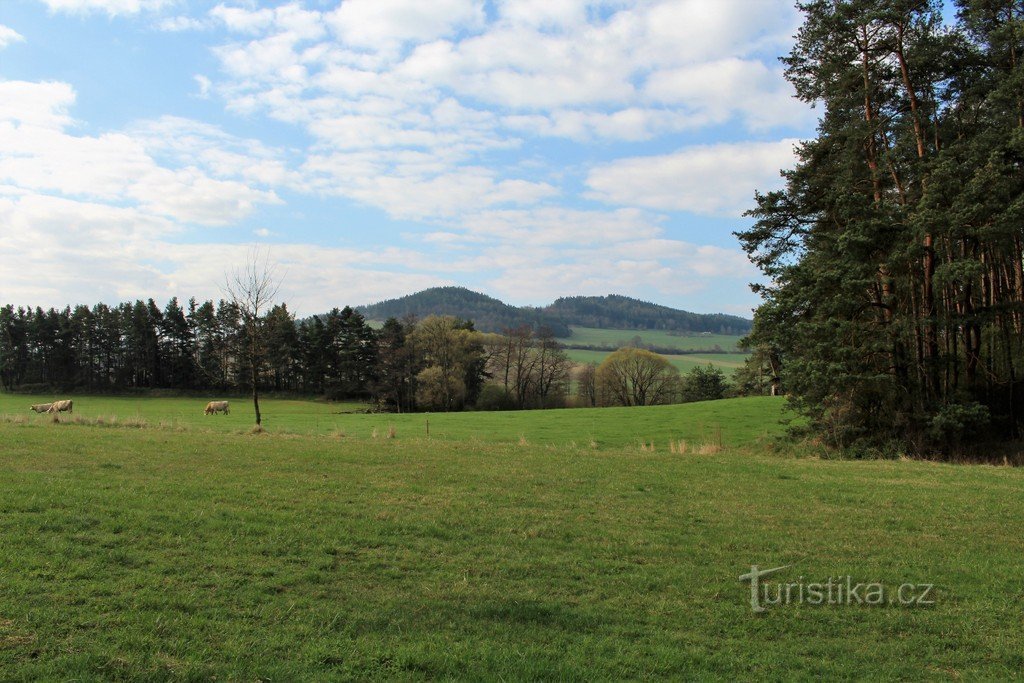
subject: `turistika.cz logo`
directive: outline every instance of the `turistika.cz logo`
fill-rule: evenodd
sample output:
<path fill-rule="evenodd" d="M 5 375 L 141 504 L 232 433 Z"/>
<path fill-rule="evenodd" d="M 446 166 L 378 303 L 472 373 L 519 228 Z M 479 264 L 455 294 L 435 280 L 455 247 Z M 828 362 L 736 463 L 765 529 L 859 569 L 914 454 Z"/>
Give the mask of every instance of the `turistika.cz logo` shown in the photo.
<path fill-rule="evenodd" d="M 750 581 L 750 602 L 753 612 L 760 613 L 772 606 L 798 604 L 840 606 L 872 606 L 893 605 L 901 607 L 917 607 L 935 605 L 933 594 L 934 584 L 904 583 L 895 588 L 881 583 L 869 583 L 855 582 L 851 576 L 830 577 L 824 582 L 806 582 L 802 575 L 797 582 L 765 582 L 761 579 L 793 566 L 788 565 L 762 570 L 756 565 L 751 565 L 751 572 L 739 575 L 739 581 Z"/>

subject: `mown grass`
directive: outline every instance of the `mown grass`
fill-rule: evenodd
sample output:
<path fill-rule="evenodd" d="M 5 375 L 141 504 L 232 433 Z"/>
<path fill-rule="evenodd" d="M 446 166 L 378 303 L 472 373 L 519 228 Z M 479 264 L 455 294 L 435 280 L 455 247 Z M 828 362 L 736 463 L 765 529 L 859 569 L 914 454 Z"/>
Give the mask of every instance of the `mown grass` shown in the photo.
<path fill-rule="evenodd" d="M 667 449 L 669 439 L 704 443 L 720 433 L 724 445 L 736 445 L 781 433 L 785 400 L 777 397 L 757 397 L 638 409 L 627 408 L 571 409 L 562 410 L 464 413 L 366 414 L 361 404 L 334 404 L 316 401 L 268 399 L 261 401 L 264 428 L 273 433 L 332 435 L 359 440 L 385 437 L 391 427 L 399 438 L 428 437 L 437 440 L 517 443 L 524 438 L 531 443 L 560 446 L 583 445 L 592 441 L 599 447 L 618 447 L 649 440 Z M 76 419 L 82 422 L 134 418 L 150 426 L 233 433 L 247 432 L 255 420 L 251 401 L 232 399 L 230 415 L 203 415 L 204 400 L 191 398 L 129 398 L 67 395 L 75 400 L 73 415 L 61 414 L 59 418 L 73 428 Z M 51 401 L 55 397 L 0 394 L 0 415 L 20 415 L 33 424 L 49 423 L 53 416 L 28 413 L 28 404 Z"/>
<path fill-rule="evenodd" d="M 678 334 L 660 330 L 624 330 L 604 329 L 570 326 L 572 336 L 558 339 L 562 344 L 571 345 L 601 347 L 612 350 L 628 345 L 638 336 L 642 343 L 665 349 L 676 349 L 683 351 L 731 352 L 737 350 L 737 344 L 742 336 L 712 334 L 708 335 L 694 334 L 690 335 Z"/>
<path fill-rule="evenodd" d="M 742 354 L 730 354 L 696 353 L 692 354 L 661 354 L 684 375 L 695 367 L 704 367 L 711 365 L 721 369 L 727 376 L 731 376 L 737 369 L 743 366 L 746 356 Z M 570 359 L 577 363 L 593 363 L 600 364 L 612 351 L 604 351 L 573 349 L 567 349 L 566 353 Z"/>
<path fill-rule="evenodd" d="M 894 461 L 860 462 L 771 457 L 738 448 L 703 456 L 641 451 L 637 446 L 599 449 L 412 438 L 362 439 L 161 429 L 116 429 L 32 421 L 0 426 L 0 680 L 323 680 L 403 678 L 610 680 L 661 677 L 683 679 L 1007 679 L 1024 670 L 1024 593 L 1019 575 L 1024 548 L 1024 471 L 1020 469 Z M 778 606 L 758 616 L 749 610 L 749 586 L 737 579 L 752 566 L 794 565 L 781 579 L 815 581 L 848 574 L 863 582 L 936 584 L 934 607 Z"/>

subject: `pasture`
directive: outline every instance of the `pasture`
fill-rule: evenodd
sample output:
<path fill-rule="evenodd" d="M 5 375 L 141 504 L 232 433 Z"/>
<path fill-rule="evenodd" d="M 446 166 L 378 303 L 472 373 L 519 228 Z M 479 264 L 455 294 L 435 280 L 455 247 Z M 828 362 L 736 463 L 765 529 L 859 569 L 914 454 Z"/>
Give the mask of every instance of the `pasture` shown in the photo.
<path fill-rule="evenodd" d="M 742 354 L 710 353 L 695 353 L 691 354 L 661 354 L 684 375 L 695 367 L 711 365 L 718 368 L 724 372 L 726 376 L 730 376 L 738 369 L 743 366 L 746 356 Z M 577 363 L 595 363 L 599 365 L 612 351 L 605 351 L 574 349 L 567 349 L 566 353 L 571 360 Z"/>
<path fill-rule="evenodd" d="M 536 411 L 389 414 L 366 414 L 364 404 L 297 400 L 261 399 L 264 428 L 271 432 L 298 435 L 329 435 L 360 440 L 384 437 L 392 426 L 399 438 L 428 437 L 435 440 L 507 443 L 522 441 L 553 446 L 589 445 L 592 441 L 599 447 L 618 447 L 653 441 L 667 448 L 668 440 L 710 441 L 720 433 L 723 445 L 738 445 L 782 432 L 779 419 L 785 400 L 768 396 L 682 405 L 656 406 L 640 411 L 629 408 L 575 409 Z M 108 424 L 140 423 L 147 426 L 226 433 L 247 433 L 255 422 L 251 399 L 232 398 L 230 415 L 203 415 L 205 399 L 86 396 L 75 398 L 74 417 L 63 413 L 59 418 L 75 429 L 75 419 L 87 424 L 100 420 Z M 47 424 L 53 416 L 28 413 L 28 404 L 52 401 L 54 397 L 0 394 L 0 415 L 21 416 L 32 424 Z"/>
<path fill-rule="evenodd" d="M 1024 671 L 1024 599 L 1019 574 L 1024 547 L 1024 469 L 898 461 L 833 461 L 787 455 L 764 442 L 783 411 L 779 399 L 738 400 L 649 408 L 431 415 L 431 439 L 410 433 L 423 417 L 343 414 L 337 405 L 266 400 L 267 434 L 247 434 L 251 418 L 238 405 L 229 416 L 202 416 L 203 400 L 75 398 L 82 424 L 11 413 L 26 397 L 0 398 L 0 625 L 0 678 L 7 680 L 337 680 L 374 678 L 545 679 L 585 680 L 660 677 L 718 679 L 1006 679 Z M 777 605 L 758 615 L 750 611 L 750 586 L 737 578 L 753 566 L 793 565 L 778 580 L 822 581 L 847 574 L 860 582 L 934 584 L 933 606 Z M 667 435 L 713 423 L 720 424 L 726 447 L 718 452 L 669 453 Z M 88 424 L 95 416 L 121 409 L 143 427 Z M 603 428 L 610 436 L 595 448 L 569 435 Z M 367 430 L 390 421 L 399 425 L 395 439 L 373 438 Z M 657 443 L 654 452 L 641 450 L 628 434 L 636 430 Z"/>
<path fill-rule="evenodd" d="M 595 347 L 613 350 L 629 345 L 638 336 L 641 342 L 658 348 L 673 349 L 690 352 L 735 352 L 741 336 L 712 334 L 691 334 L 677 333 L 661 330 L 626 330 L 604 329 L 570 326 L 571 336 L 557 339 L 563 344 L 569 346 L 582 346 Z"/>

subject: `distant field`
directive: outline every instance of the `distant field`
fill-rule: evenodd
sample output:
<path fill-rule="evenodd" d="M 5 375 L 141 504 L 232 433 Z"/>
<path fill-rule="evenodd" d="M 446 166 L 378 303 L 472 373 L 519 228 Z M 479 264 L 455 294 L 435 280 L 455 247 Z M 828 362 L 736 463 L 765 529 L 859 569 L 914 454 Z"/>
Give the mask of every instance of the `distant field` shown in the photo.
<path fill-rule="evenodd" d="M 430 416 L 431 424 L 464 441 L 412 438 L 408 429 L 424 417 L 398 418 L 398 439 L 371 439 L 366 433 L 376 416 L 337 416 L 327 405 L 267 402 L 268 423 L 281 426 L 335 418 L 353 430 L 350 438 L 217 432 L 245 426 L 242 410 L 218 422 L 181 415 L 179 428 L 110 428 L 32 420 L 22 424 L 0 420 L 0 679 L 13 681 L 372 680 L 1005 680 L 1020 676 L 1024 666 L 1020 569 L 1024 546 L 1024 469 L 941 465 L 906 461 L 825 461 L 764 454 L 749 442 L 780 414 L 781 402 L 767 399 L 640 409 Z M 760 615 L 751 612 L 749 584 L 738 579 L 752 567 L 790 566 L 770 580 L 817 582 L 844 576 L 894 589 L 904 583 L 934 584 L 931 606 L 773 605 Z M 634 432 L 658 439 L 714 421 L 744 448 L 703 455 L 642 451 L 636 444 L 605 448 L 566 445 L 568 435 L 590 433 L 625 444 Z M 130 406 L 82 397 L 82 413 Z M 140 415 L 168 410 L 166 398 L 134 405 Z"/>
<path fill-rule="evenodd" d="M 260 403 L 265 428 L 272 432 L 296 434 L 341 435 L 359 440 L 371 439 L 375 431 L 382 439 L 392 425 L 400 438 L 427 437 L 428 422 L 431 439 L 507 443 L 524 439 L 531 443 L 565 446 L 587 444 L 592 440 L 600 447 L 636 444 L 640 440 L 661 442 L 666 448 L 669 439 L 705 440 L 720 428 L 724 444 L 740 445 L 760 437 L 781 432 L 784 399 L 768 397 L 756 397 L 639 409 L 631 408 L 572 409 L 539 411 L 391 414 L 351 413 L 366 408 L 359 404 L 334 404 L 316 401 L 265 399 Z M 176 398 L 133 398 L 76 396 L 74 415 L 83 420 L 138 418 L 151 425 L 214 432 L 246 432 L 254 422 L 251 401 L 232 399 L 230 415 L 203 415 L 203 400 Z M 50 416 L 28 413 L 28 404 L 49 401 L 55 397 L 0 394 L 0 415 L 21 415 L 31 423 L 74 431 L 76 424 L 49 425 Z M 68 422 L 74 418 L 63 413 L 60 418 Z"/>
<path fill-rule="evenodd" d="M 727 375 L 731 375 L 737 369 L 741 367 L 746 356 L 742 354 L 700 354 L 671 355 L 665 354 L 667 359 L 684 374 L 697 366 L 705 366 L 710 364 L 719 368 Z M 580 363 L 595 363 L 599 364 L 613 351 L 597 351 L 574 349 L 569 349 L 565 352 L 574 361 Z"/>
<path fill-rule="evenodd" d="M 683 351 L 720 351 L 728 352 L 737 350 L 737 344 L 741 337 L 728 335 L 703 335 L 681 336 L 664 331 L 638 330 L 612 330 L 570 326 L 572 333 L 571 337 L 558 339 L 562 344 L 571 345 L 602 347 L 614 350 L 627 345 L 636 337 L 640 337 L 642 342 L 660 348 L 671 348 Z"/>

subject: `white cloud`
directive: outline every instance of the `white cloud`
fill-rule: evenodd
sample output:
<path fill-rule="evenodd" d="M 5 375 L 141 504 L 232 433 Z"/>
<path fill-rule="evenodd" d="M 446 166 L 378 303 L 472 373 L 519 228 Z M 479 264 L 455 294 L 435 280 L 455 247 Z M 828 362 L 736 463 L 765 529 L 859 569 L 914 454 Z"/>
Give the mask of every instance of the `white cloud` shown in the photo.
<path fill-rule="evenodd" d="M 424 220 L 460 215 L 470 210 L 503 205 L 529 205 L 558 194 L 558 189 L 548 183 L 499 178 L 494 171 L 483 168 L 464 167 L 454 170 L 435 174 L 418 172 L 393 174 L 377 173 L 369 156 L 339 157 L 314 159 L 305 169 L 316 175 L 318 188 L 325 193 L 349 197 L 365 204 L 381 208 L 394 218 Z"/>
<path fill-rule="evenodd" d="M 212 81 L 206 76 L 197 74 L 192 77 L 197 83 L 199 90 L 196 96 L 202 99 L 208 99 L 210 95 L 210 91 L 212 86 Z"/>
<path fill-rule="evenodd" d="M 203 294 L 220 279 L 226 262 L 243 257 L 245 247 L 217 241 L 229 234 L 288 241 L 290 228 L 258 210 L 299 194 L 340 207 L 337 234 L 380 231 L 368 241 L 386 245 L 398 229 L 381 220 L 354 225 L 339 197 L 421 225 L 401 229 L 422 239 L 417 249 L 391 247 L 340 249 L 328 244 L 282 244 L 274 248 L 291 267 L 289 299 L 310 313 L 336 304 L 339 290 L 349 302 L 378 299 L 460 277 L 521 303 L 546 301 L 561 293 L 662 292 L 669 298 L 752 277 L 741 251 L 675 239 L 682 221 L 661 211 L 734 216 L 751 204 L 752 190 L 776 187 L 778 169 L 792 162 L 791 142 L 725 142 L 643 157 L 636 150 L 660 149 L 671 134 L 713 131 L 714 139 L 790 135 L 807 121 L 806 110 L 792 99 L 773 58 L 792 32 L 796 13 L 788 0 L 497 0 L 330 0 L 224 1 L 202 16 L 185 16 L 181 0 L 44 0 L 51 10 L 127 15 L 172 8 L 146 24 L 167 31 L 210 30 L 187 38 L 221 41 L 210 47 L 221 68 L 195 75 L 191 97 L 217 97 L 247 130 L 269 119 L 302 130 L 285 148 L 230 134 L 216 126 L 168 115 L 110 131 L 77 126 L 71 116 L 76 95 L 66 83 L 0 82 L 0 221 L 19 227 L 20 235 L 0 234 L 0 272 L 15 267 L 10 253 L 33 255 L 24 262 L 54 283 L 38 300 L 61 302 L 80 280 L 89 299 Z M 50 266 L 44 246 L 63 225 L 76 238 L 52 250 Z M 38 278 L 20 277 L 15 292 L 41 292 Z M 205 225 L 236 227 L 231 232 L 200 229 Z M 595 208 L 583 198 L 614 205 Z"/>
<path fill-rule="evenodd" d="M 482 0 L 436 0 L 426 3 L 421 0 L 345 0 L 326 19 L 340 39 L 347 44 L 365 48 L 389 50 L 408 42 L 425 42 L 441 37 L 452 35 L 458 31 L 478 29 L 483 23 L 485 15 Z"/>
<path fill-rule="evenodd" d="M 226 6 L 222 4 L 217 6 L 210 11 L 210 16 L 223 22 L 228 29 L 234 32 L 256 34 L 267 28 L 273 23 L 275 15 L 273 10 L 266 8 L 255 10 L 251 10 L 241 7 Z"/>
<path fill-rule="evenodd" d="M 249 245 L 220 243 L 182 244 L 170 240 L 182 231 L 176 224 L 135 209 L 29 193 L 7 198 L 0 193 L 0 223 L 12 229 L 0 231 L 0 260 L 5 302 L 58 307 L 73 303 L 117 302 L 150 296 L 162 302 L 172 296 L 218 299 L 225 271 L 245 260 Z M 284 279 L 280 299 L 288 301 L 290 309 L 307 315 L 322 312 L 341 303 L 356 303 L 398 296 L 429 286 L 453 283 L 439 274 L 402 272 L 394 266 L 411 259 L 407 253 L 361 251 L 308 244 L 289 244 L 270 247 L 271 258 L 280 264 Z M 339 303 L 338 293 L 343 291 L 345 300 Z"/>
<path fill-rule="evenodd" d="M 424 219 L 446 218 L 510 202 L 520 205 L 553 197 L 559 193 L 539 169 L 512 168 L 495 163 L 495 151 L 517 148 L 537 136 L 582 141 L 651 141 L 668 134 L 731 125 L 742 134 L 807 123 L 806 109 L 793 100 L 778 68 L 766 64 L 758 51 L 785 41 L 798 13 L 784 0 L 722 0 L 713 4 L 696 0 L 527 0 L 498 2 L 488 18 L 482 0 L 346 0 L 319 13 L 293 2 L 276 7 L 218 5 L 209 14 L 235 34 L 238 40 L 214 49 L 227 79 L 200 90 L 216 89 L 231 110 L 247 116 L 263 115 L 304 129 L 314 140 L 302 168 L 307 186 L 323 193 L 344 195 L 387 211 L 393 217 Z"/>
<path fill-rule="evenodd" d="M 10 27 L 0 24 L 0 49 L 3 49 L 16 42 L 24 42 L 24 37 Z"/>
<path fill-rule="evenodd" d="M 726 143 L 688 147 L 671 154 L 623 159 L 592 169 L 587 178 L 590 198 L 606 202 L 669 211 L 686 211 L 699 214 L 736 216 L 752 206 L 754 191 L 775 189 L 781 185 L 779 170 L 791 166 L 795 159 L 793 149 L 798 140 L 787 139 L 776 142 L 752 143 Z"/>
<path fill-rule="evenodd" d="M 649 140 L 663 134 L 699 128 L 713 122 L 706 114 L 693 114 L 665 108 L 631 107 L 610 113 L 595 111 L 567 110 L 556 110 L 547 115 L 514 115 L 503 118 L 504 125 L 521 133 L 564 138 L 585 142 L 605 140 L 617 140 L 629 142 Z"/>
<path fill-rule="evenodd" d="M 578 210 L 561 207 L 540 207 L 528 209 L 489 210 L 467 216 L 460 221 L 466 239 L 474 241 L 484 238 L 499 241 L 508 245 L 522 244 L 541 245 L 565 245 L 574 246 L 615 244 L 640 238 L 650 238 L 661 234 L 663 219 L 635 209 L 620 209 L 612 211 Z M 456 241 L 457 233 L 447 233 L 455 235 L 447 241 Z"/>
<path fill-rule="evenodd" d="M 757 130 L 780 125 L 811 124 L 812 120 L 810 110 L 793 96 L 791 88 L 778 69 L 770 69 L 761 61 L 731 57 L 719 60 L 680 67 L 655 73 L 648 78 L 644 90 L 645 96 L 663 106 L 674 106 L 707 123 L 726 123 L 734 114 L 742 117 L 750 128 Z"/>
<path fill-rule="evenodd" d="M 728 281 L 745 284 L 755 273 L 741 251 L 664 239 L 648 239 L 616 244 L 612 247 L 581 250 L 568 253 L 526 255 L 516 265 L 497 269 L 498 274 L 487 279 L 488 290 L 504 300 L 519 303 L 543 302 L 568 293 L 583 295 L 649 292 L 657 293 L 662 300 L 690 297 Z"/>
<path fill-rule="evenodd" d="M 46 128 L 62 128 L 72 123 L 68 111 L 75 101 L 75 92 L 67 83 L 51 82 L 0 81 L 0 122 L 4 122 Z"/>
<path fill-rule="evenodd" d="M 81 13 L 104 12 L 110 16 L 115 16 L 125 14 L 136 14 L 142 11 L 155 11 L 174 4 L 177 0 L 40 0 L 53 12 Z"/>
<path fill-rule="evenodd" d="M 209 23 L 201 19 L 183 15 L 163 18 L 157 24 L 157 28 L 162 31 L 169 32 L 178 32 L 204 30 L 209 28 Z"/>
<path fill-rule="evenodd" d="M 119 203 L 128 201 L 146 210 L 180 221 L 222 226 L 249 215 L 258 204 L 272 204 L 280 201 L 273 191 L 254 188 L 248 183 L 258 171 L 272 175 L 274 168 L 247 163 L 253 156 L 272 166 L 273 160 L 264 149 L 249 145 L 249 160 L 230 157 L 239 153 L 223 148 L 235 142 L 210 126 L 198 128 L 206 137 L 180 135 L 188 127 L 180 118 L 152 123 L 153 127 L 180 134 L 165 139 L 169 145 L 202 147 L 203 154 L 198 155 L 210 168 L 219 167 L 219 178 L 195 165 L 194 157 L 170 167 L 159 164 L 147 148 L 147 143 L 154 147 L 157 136 L 116 132 L 94 136 L 70 134 L 66 129 L 71 123 L 68 111 L 75 98 L 74 91 L 65 83 L 0 82 L 0 181 L 28 190 Z M 245 143 L 234 144 L 245 150 Z"/>
<path fill-rule="evenodd" d="M 216 126 L 174 116 L 164 116 L 158 119 L 138 123 L 125 131 L 141 144 L 148 154 L 177 166 L 198 166 L 206 173 L 218 179 L 240 179 L 253 184 L 267 187 L 287 185 L 300 185 L 303 181 L 300 175 L 291 169 L 280 151 L 273 149 L 254 139 L 244 139 L 228 134 Z"/>
<path fill-rule="evenodd" d="M 537 28 L 559 28 L 577 25 L 585 22 L 587 18 L 588 5 L 595 5 L 600 3 L 590 3 L 579 0 L 504 0 L 498 4 L 498 12 L 503 19 L 513 24 L 526 25 Z"/>

